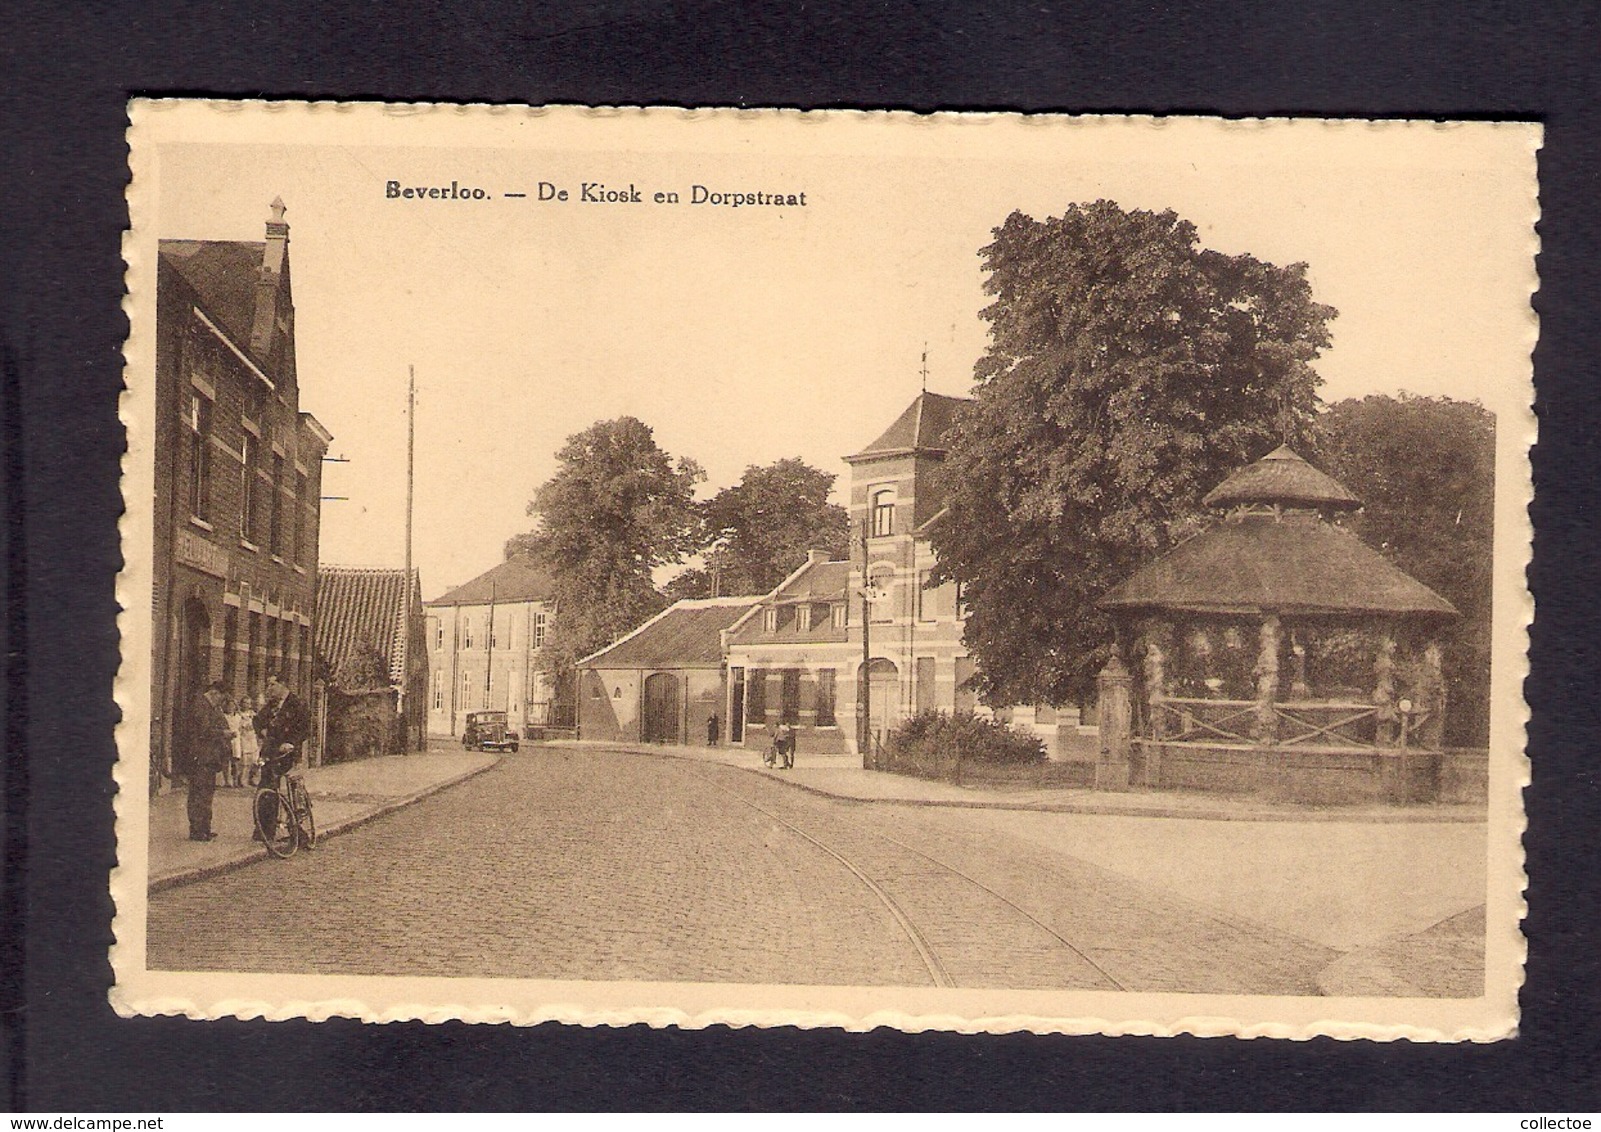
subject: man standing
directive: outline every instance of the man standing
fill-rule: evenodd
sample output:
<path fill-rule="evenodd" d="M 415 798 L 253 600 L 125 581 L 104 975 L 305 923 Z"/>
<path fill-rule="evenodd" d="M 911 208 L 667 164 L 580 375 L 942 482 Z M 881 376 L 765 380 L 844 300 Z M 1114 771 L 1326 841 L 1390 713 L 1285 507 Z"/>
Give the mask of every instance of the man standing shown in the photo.
<path fill-rule="evenodd" d="M 219 680 L 208 685 L 203 694 L 193 698 L 185 725 L 185 750 L 188 784 L 187 807 L 190 841 L 208 842 L 217 838 L 211 827 L 217 773 L 229 764 L 232 731 L 222 709 L 225 697 L 224 686 Z"/>
<path fill-rule="evenodd" d="M 304 704 L 282 681 L 276 672 L 268 677 L 265 705 L 253 720 L 259 738 L 260 786 L 269 789 L 279 788 L 281 778 L 298 762 L 300 745 L 310 736 L 310 718 Z M 261 797 L 254 840 L 261 840 L 260 829 L 273 829 L 277 820 L 275 799 L 269 794 Z"/>

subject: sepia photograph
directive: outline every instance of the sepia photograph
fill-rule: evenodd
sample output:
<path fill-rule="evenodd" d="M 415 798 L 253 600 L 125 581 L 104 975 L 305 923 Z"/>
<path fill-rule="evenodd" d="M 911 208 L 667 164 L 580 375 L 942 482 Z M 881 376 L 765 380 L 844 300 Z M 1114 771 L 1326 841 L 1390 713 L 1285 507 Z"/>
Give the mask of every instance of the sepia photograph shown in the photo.
<path fill-rule="evenodd" d="M 1525 124 L 160 101 L 131 104 L 121 650 L 113 1005 L 121 1014 L 926 1029 L 1489 1041 L 1517 1033 L 1522 937 L 1530 470 L 1539 127 Z"/>

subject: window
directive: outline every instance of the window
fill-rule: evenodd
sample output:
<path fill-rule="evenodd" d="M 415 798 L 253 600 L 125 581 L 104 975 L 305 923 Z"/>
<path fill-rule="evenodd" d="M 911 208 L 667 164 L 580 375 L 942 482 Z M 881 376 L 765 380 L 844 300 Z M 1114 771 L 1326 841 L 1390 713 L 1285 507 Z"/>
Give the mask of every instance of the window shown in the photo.
<path fill-rule="evenodd" d="M 297 565 L 305 565 L 306 540 L 304 536 L 305 520 L 305 510 L 308 505 L 307 492 L 308 482 L 306 472 L 297 472 L 295 478 L 294 497 L 291 504 L 291 561 Z"/>
<path fill-rule="evenodd" d="M 470 703 L 469 699 L 471 688 L 471 680 L 469 671 L 463 670 L 461 677 L 460 700 L 461 705 L 464 710 L 470 710 Z"/>
<path fill-rule="evenodd" d="M 746 690 L 746 717 L 748 722 L 759 725 L 765 723 L 766 677 L 766 670 L 752 668 L 749 673 Z"/>
<path fill-rule="evenodd" d="M 836 696 L 836 669 L 818 669 L 817 674 L 817 726 L 834 726 L 836 722 L 835 712 Z"/>
<path fill-rule="evenodd" d="M 547 623 L 547 615 L 545 611 L 541 610 L 534 613 L 532 647 L 536 649 L 542 648 L 545 642 Z"/>
<path fill-rule="evenodd" d="M 488 627 L 489 646 L 491 649 L 499 647 L 499 631 L 491 611 Z"/>
<path fill-rule="evenodd" d="M 954 706 L 958 712 L 972 712 L 976 705 L 976 694 L 971 685 L 975 672 L 974 663 L 970 657 L 956 657 L 955 662 L 955 693 Z"/>
<path fill-rule="evenodd" d="M 222 679 L 230 695 L 237 694 L 236 681 L 238 638 L 238 609 L 229 605 L 224 614 L 224 633 Z"/>
<path fill-rule="evenodd" d="M 780 718 L 782 722 L 794 726 L 799 722 L 801 672 L 797 669 L 785 669 L 781 671 L 780 694 Z"/>
<path fill-rule="evenodd" d="M 269 553 L 275 556 L 281 556 L 283 549 L 282 537 L 283 485 L 283 456 L 274 453 L 271 464 L 272 476 L 270 486 L 271 498 L 269 538 Z"/>
<path fill-rule="evenodd" d="M 894 567 L 884 566 L 874 569 L 870 574 L 871 588 L 877 596 L 870 602 L 871 618 L 874 623 L 892 622 L 894 618 L 893 598 L 894 578 Z"/>
<path fill-rule="evenodd" d="M 847 602 L 842 602 L 831 605 L 831 624 L 834 629 L 843 629 L 847 627 L 849 620 L 849 606 Z"/>
<path fill-rule="evenodd" d="M 187 485 L 191 514 L 202 521 L 208 520 L 210 509 L 210 440 L 212 424 L 212 400 L 198 391 L 191 390 L 185 418 L 188 435 L 188 452 Z"/>
<path fill-rule="evenodd" d="M 517 668 L 513 666 L 509 673 L 507 683 L 507 711 L 516 710 L 518 706 L 518 701 L 521 685 Z"/>
<path fill-rule="evenodd" d="M 474 647 L 474 641 L 472 625 L 470 617 L 463 617 L 463 648 L 470 649 Z"/>
<path fill-rule="evenodd" d="M 252 542 L 256 523 L 256 507 L 258 499 L 255 467 L 259 442 L 250 432 L 244 432 L 241 438 L 240 516 L 239 535 L 245 542 Z"/>
<path fill-rule="evenodd" d="M 776 633 L 778 626 L 778 610 L 776 606 L 768 606 L 763 613 L 763 628 L 765 633 Z"/>
<path fill-rule="evenodd" d="M 443 683 L 441 670 L 437 669 L 433 672 L 432 689 L 432 710 L 439 711 L 443 709 Z"/>
<path fill-rule="evenodd" d="M 442 619 L 438 618 L 431 618 L 433 633 L 435 651 L 441 651 L 443 643 L 443 630 Z"/>
<path fill-rule="evenodd" d="M 812 625 L 812 607 L 808 604 L 803 604 L 797 608 L 797 615 L 796 629 L 802 632 L 810 631 Z"/>
<path fill-rule="evenodd" d="M 874 537 L 888 536 L 894 534 L 894 515 L 896 494 L 894 488 L 881 488 L 873 491 L 871 497 L 871 530 Z"/>

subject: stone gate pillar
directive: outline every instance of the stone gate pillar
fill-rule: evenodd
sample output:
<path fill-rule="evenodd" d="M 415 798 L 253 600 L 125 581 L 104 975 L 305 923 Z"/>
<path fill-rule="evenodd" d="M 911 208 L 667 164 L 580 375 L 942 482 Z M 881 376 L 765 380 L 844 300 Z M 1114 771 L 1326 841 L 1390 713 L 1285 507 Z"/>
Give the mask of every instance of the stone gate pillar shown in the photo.
<path fill-rule="evenodd" d="M 1097 762 L 1095 785 L 1099 790 L 1126 790 L 1130 787 L 1131 715 L 1132 678 L 1120 657 L 1114 653 L 1098 676 L 1100 750 Z"/>

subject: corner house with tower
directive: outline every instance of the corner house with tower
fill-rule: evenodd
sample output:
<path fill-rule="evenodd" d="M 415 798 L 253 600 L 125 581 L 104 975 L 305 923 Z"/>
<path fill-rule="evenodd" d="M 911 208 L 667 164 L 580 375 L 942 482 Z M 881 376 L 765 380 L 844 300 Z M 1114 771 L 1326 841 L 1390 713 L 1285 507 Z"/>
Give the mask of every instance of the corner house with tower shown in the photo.
<path fill-rule="evenodd" d="M 274 200 L 263 241 L 161 240 L 158 248 L 156 337 L 151 788 L 158 789 L 172 774 L 175 720 L 210 681 L 220 680 L 235 699 L 264 693 L 267 676 L 275 671 L 308 703 L 312 692 L 322 461 L 332 436 L 311 414 L 300 410 L 287 222 L 282 200 Z"/>

